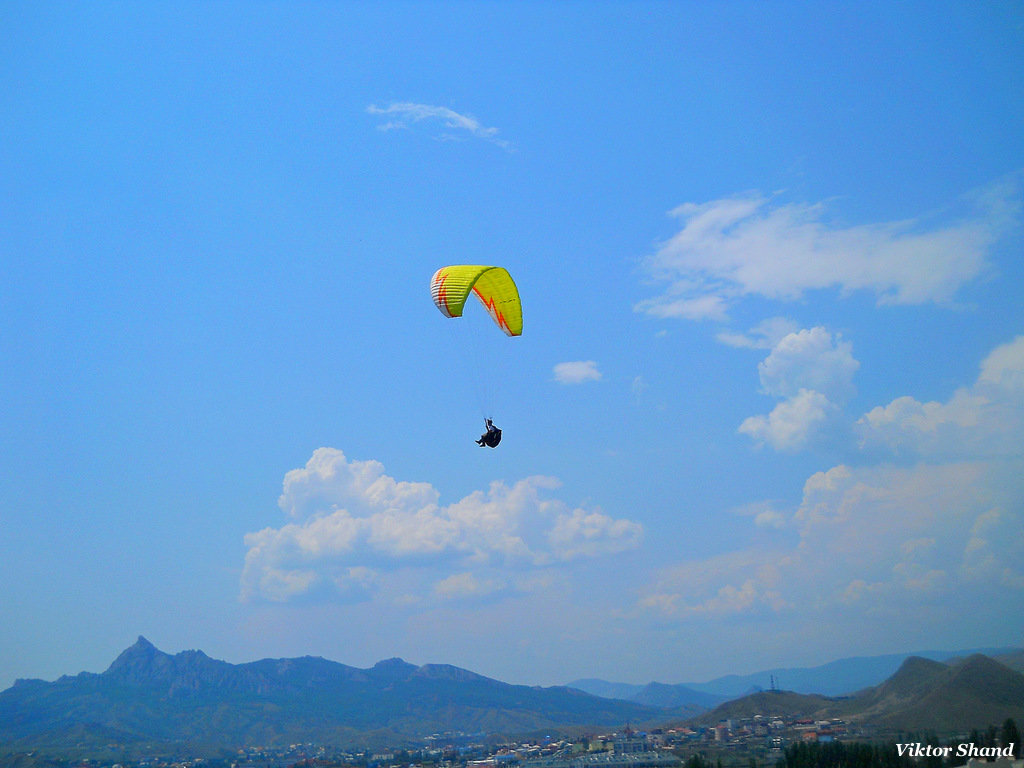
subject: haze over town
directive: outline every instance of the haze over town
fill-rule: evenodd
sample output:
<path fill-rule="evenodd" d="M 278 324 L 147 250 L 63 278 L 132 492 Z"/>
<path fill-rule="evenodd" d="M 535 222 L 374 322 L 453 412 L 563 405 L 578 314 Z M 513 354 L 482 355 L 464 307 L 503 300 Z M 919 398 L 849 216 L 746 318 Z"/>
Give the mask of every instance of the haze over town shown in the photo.
<path fill-rule="evenodd" d="M 0 266 L 0 690 L 16 680 L 101 670 L 140 633 L 171 653 L 191 647 L 232 662 L 313 654 L 363 668 L 385 658 L 456 665 L 506 682 L 552 685 L 583 677 L 672 683 L 861 655 L 1019 645 L 1024 618 L 1024 65 L 1024 12 L 1019 2 L 709 3 L 5 3 L 0 61 Z M 525 312 L 522 338 L 506 338 L 476 306 L 454 321 L 434 309 L 428 280 L 440 265 L 501 264 L 517 281 Z M 498 449 L 474 446 L 487 415 L 504 430 Z"/>

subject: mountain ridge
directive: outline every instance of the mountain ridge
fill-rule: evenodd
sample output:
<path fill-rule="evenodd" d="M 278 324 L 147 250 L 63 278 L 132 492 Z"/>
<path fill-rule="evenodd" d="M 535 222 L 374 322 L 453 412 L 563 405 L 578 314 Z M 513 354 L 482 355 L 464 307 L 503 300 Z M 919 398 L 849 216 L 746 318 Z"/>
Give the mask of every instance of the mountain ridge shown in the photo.
<path fill-rule="evenodd" d="M 611 682 L 596 678 L 579 679 L 566 684 L 599 696 L 635 701 L 652 685 L 660 686 L 667 685 L 681 691 L 689 691 L 716 696 L 722 700 L 740 697 L 756 691 L 770 688 L 772 678 L 781 686 L 793 692 L 829 696 L 843 696 L 880 683 L 895 673 L 907 658 L 916 657 L 937 661 L 945 661 L 979 653 L 1002 660 L 1009 667 L 1024 671 L 1024 649 L 1005 647 L 991 647 L 953 651 L 927 650 L 896 654 L 846 657 L 811 667 L 777 667 L 743 675 L 724 675 L 705 682 L 685 682 L 677 684 L 649 683 L 645 685 Z"/>
<path fill-rule="evenodd" d="M 548 688 L 510 685 L 451 665 L 414 665 L 397 658 L 383 660 L 365 670 L 316 657 L 268 659 L 237 665 L 211 658 L 201 651 L 189 650 L 172 655 L 163 653 L 142 636 L 118 656 L 104 672 L 63 676 L 54 682 L 20 681 L 0 694 L 0 742 L 28 749 L 64 738 L 60 734 L 94 732 L 101 741 L 239 745 L 308 742 L 335 744 L 399 744 L 413 741 L 435 732 L 517 732 L 566 727 L 602 727 L 666 717 L 666 710 L 604 699 L 560 685 Z"/>
<path fill-rule="evenodd" d="M 87 748 L 116 743 L 125 748 L 152 749 L 154 745 L 200 745 L 211 750 L 240 746 L 315 742 L 340 746 L 396 746 L 416 743 L 431 733 L 454 732 L 485 734 L 567 733 L 632 724 L 642 727 L 683 722 L 713 724 L 723 720 L 761 715 L 841 719 L 890 729 L 948 731 L 988 726 L 1011 717 L 1024 722 L 1024 674 L 983 653 L 951 658 L 949 664 L 911 655 L 885 680 L 843 698 L 770 689 L 720 703 L 712 710 L 692 703 L 678 707 L 682 687 L 653 683 L 642 687 L 659 705 L 603 698 L 571 687 L 511 685 L 449 664 L 414 665 L 395 657 L 363 669 L 312 656 L 231 664 L 194 649 L 168 655 L 140 635 L 136 643 L 119 654 L 104 672 L 61 676 L 57 681 L 20 680 L 0 694 L 0 749 L 12 750 Z M 1013 663 L 1016 652 L 1002 656 Z"/>
<path fill-rule="evenodd" d="M 828 719 L 837 718 L 884 729 L 910 731 L 961 732 L 1003 723 L 1007 719 L 1024 720 L 1024 675 L 992 658 L 981 654 L 974 654 L 947 664 L 915 656 L 908 657 L 894 674 L 881 683 L 845 697 L 829 697 L 785 691 L 760 692 L 729 701 L 689 721 L 707 725 L 730 719 L 740 719 L 760 715 Z"/>

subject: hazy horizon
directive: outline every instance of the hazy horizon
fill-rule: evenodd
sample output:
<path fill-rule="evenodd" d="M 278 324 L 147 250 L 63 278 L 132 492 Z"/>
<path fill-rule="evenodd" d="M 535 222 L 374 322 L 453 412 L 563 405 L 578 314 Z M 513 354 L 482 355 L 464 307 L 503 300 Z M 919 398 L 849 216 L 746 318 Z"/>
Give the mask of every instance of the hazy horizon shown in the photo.
<path fill-rule="evenodd" d="M 965 655 L 980 653 L 988 655 L 1021 650 L 1023 646 L 967 648 L 955 650 L 921 649 L 899 653 L 874 656 L 846 657 L 829 660 L 823 664 L 811 666 L 777 667 L 728 673 L 704 680 L 656 680 L 636 681 L 608 680 L 592 677 L 578 678 L 550 684 L 554 686 L 570 686 L 575 682 L 596 682 L 641 688 L 649 684 L 680 685 L 694 685 L 703 686 L 733 678 L 745 678 L 788 671 L 807 671 L 849 662 L 897 657 L 922 657 L 940 661 L 945 661 Z M 80 674 L 101 674 L 124 653 L 132 650 L 141 643 L 149 644 L 159 653 L 174 656 L 182 653 L 199 652 L 218 661 L 226 661 L 209 655 L 201 648 L 184 648 L 174 651 L 169 651 L 154 644 L 146 637 L 139 635 L 135 642 L 117 652 L 103 669 L 61 673 L 60 677 L 70 677 Z M 452 666 L 472 672 L 477 671 L 454 662 L 413 661 L 399 657 L 382 658 L 364 667 L 356 667 L 340 659 L 305 654 L 293 658 L 312 657 L 354 668 L 369 669 L 381 663 L 396 660 L 418 667 L 431 664 Z M 262 656 L 240 661 L 228 662 L 237 666 L 281 657 Z M 498 680 L 503 683 L 533 685 L 529 682 Z M 55 682 L 55 680 L 44 680 L 44 682 Z"/>

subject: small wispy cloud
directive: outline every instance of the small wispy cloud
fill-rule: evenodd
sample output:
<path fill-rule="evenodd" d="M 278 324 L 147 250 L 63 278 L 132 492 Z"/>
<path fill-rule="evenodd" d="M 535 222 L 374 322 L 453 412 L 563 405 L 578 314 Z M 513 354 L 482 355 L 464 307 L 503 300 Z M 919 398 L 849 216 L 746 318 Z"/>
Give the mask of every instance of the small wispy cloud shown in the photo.
<path fill-rule="evenodd" d="M 781 317 L 768 318 L 745 334 L 732 331 L 721 331 L 715 336 L 718 341 L 729 346 L 738 348 L 761 349 L 771 349 L 788 335 L 799 330 L 799 326 L 794 321 Z"/>
<path fill-rule="evenodd" d="M 425 122 L 436 125 L 440 124 L 444 128 L 459 133 L 441 133 L 440 138 L 452 139 L 467 136 L 484 140 L 510 151 L 512 144 L 498 137 L 498 128 L 485 126 L 471 115 L 458 113 L 446 107 L 408 102 L 397 102 L 384 107 L 373 105 L 367 107 L 367 113 L 388 117 L 388 121 L 377 127 L 385 131 L 404 128 L 408 128 L 413 124 Z"/>
<path fill-rule="evenodd" d="M 441 580 L 434 585 L 434 593 L 444 599 L 457 599 L 479 597 L 491 594 L 502 589 L 504 585 L 499 582 L 481 578 L 471 572 L 465 572 L 451 575 Z"/>
<path fill-rule="evenodd" d="M 602 377 L 595 361 L 589 360 L 587 361 L 579 361 L 563 362 L 554 366 L 554 380 L 562 384 L 579 384 L 589 381 L 599 381 Z"/>

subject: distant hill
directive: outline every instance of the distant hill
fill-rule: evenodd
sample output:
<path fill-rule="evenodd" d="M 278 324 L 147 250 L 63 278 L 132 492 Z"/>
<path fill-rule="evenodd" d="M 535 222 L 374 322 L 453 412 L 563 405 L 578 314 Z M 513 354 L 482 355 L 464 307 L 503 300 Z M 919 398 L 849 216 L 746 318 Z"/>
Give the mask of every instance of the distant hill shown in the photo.
<path fill-rule="evenodd" d="M 101 674 L 83 673 L 54 681 L 22 680 L 0 694 L 0 745 L 9 751 L 113 744 L 129 745 L 185 743 L 213 748 L 310 742 L 339 745 L 397 745 L 437 732 L 517 734 L 576 726 L 605 727 L 667 718 L 663 709 L 597 697 L 566 687 L 545 688 L 506 684 L 447 664 L 416 666 L 397 659 L 383 660 L 370 669 L 359 669 L 320 658 L 270 659 L 238 665 L 212 659 L 199 650 L 167 655 L 141 637 Z"/>
<path fill-rule="evenodd" d="M 695 718 L 693 722 L 700 725 L 713 725 L 725 720 L 733 719 L 738 720 L 760 716 L 770 718 L 776 717 L 789 718 L 808 718 L 818 716 L 835 701 L 831 698 L 813 694 L 804 694 L 788 691 L 769 690 L 757 692 L 727 702 L 714 709 Z"/>
<path fill-rule="evenodd" d="M 827 696 L 843 696 L 880 683 L 895 673 L 906 658 L 919 657 L 940 662 L 976 654 L 984 654 L 996 658 L 1011 668 L 1024 672 L 1024 650 L 1008 648 L 982 648 L 957 651 L 919 651 L 911 653 L 845 658 L 814 667 L 775 668 L 745 675 L 726 675 L 703 683 L 691 682 L 670 686 L 678 691 L 680 704 L 715 706 L 714 696 L 720 701 L 735 698 L 770 688 L 773 676 L 779 687 L 794 692 Z M 610 682 L 592 678 L 573 681 L 567 685 L 594 695 L 639 702 L 647 698 L 641 694 L 645 689 L 663 684 L 651 683 L 646 686 Z M 711 694 L 711 699 L 700 699 L 695 694 Z"/>
<path fill-rule="evenodd" d="M 594 695 L 612 699 L 617 699 L 660 708 L 679 708 L 695 714 L 711 708 L 725 701 L 727 697 L 696 690 L 685 685 L 672 685 L 653 682 L 643 685 L 634 685 L 622 683 L 610 683 L 597 679 L 581 679 L 568 684 L 572 688 Z"/>
<path fill-rule="evenodd" d="M 685 707 L 692 709 L 706 710 L 724 701 L 726 697 L 695 690 L 683 685 L 671 685 L 653 682 L 642 687 L 640 691 L 629 699 L 634 702 L 651 706 L 666 708 Z"/>
<path fill-rule="evenodd" d="M 915 731 L 927 730 L 942 733 L 962 732 L 1001 724 L 1008 718 L 1024 722 L 1024 675 L 985 655 L 976 654 L 947 664 L 918 657 L 907 658 L 893 675 L 879 685 L 867 688 L 850 697 L 838 698 L 781 691 L 764 691 L 729 701 L 693 720 L 696 724 L 712 724 L 722 720 L 748 718 L 756 715 L 822 719 L 838 718 L 892 730 Z"/>
<path fill-rule="evenodd" d="M 994 655 L 995 660 L 1016 671 L 1024 673 L 1024 649 L 1006 653 Z"/>
<path fill-rule="evenodd" d="M 624 700 L 630 700 L 644 689 L 644 685 L 611 682 L 595 678 L 577 679 L 566 684 L 568 686 L 600 697 Z"/>
<path fill-rule="evenodd" d="M 977 654 L 948 666 L 920 659 L 908 659 L 897 673 L 883 684 L 856 697 L 856 715 L 859 719 L 881 725 L 909 730 L 955 731 L 1001 724 L 1010 716 L 1019 722 L 1024 720 L 1024 675 L 984 655 Z"/>

